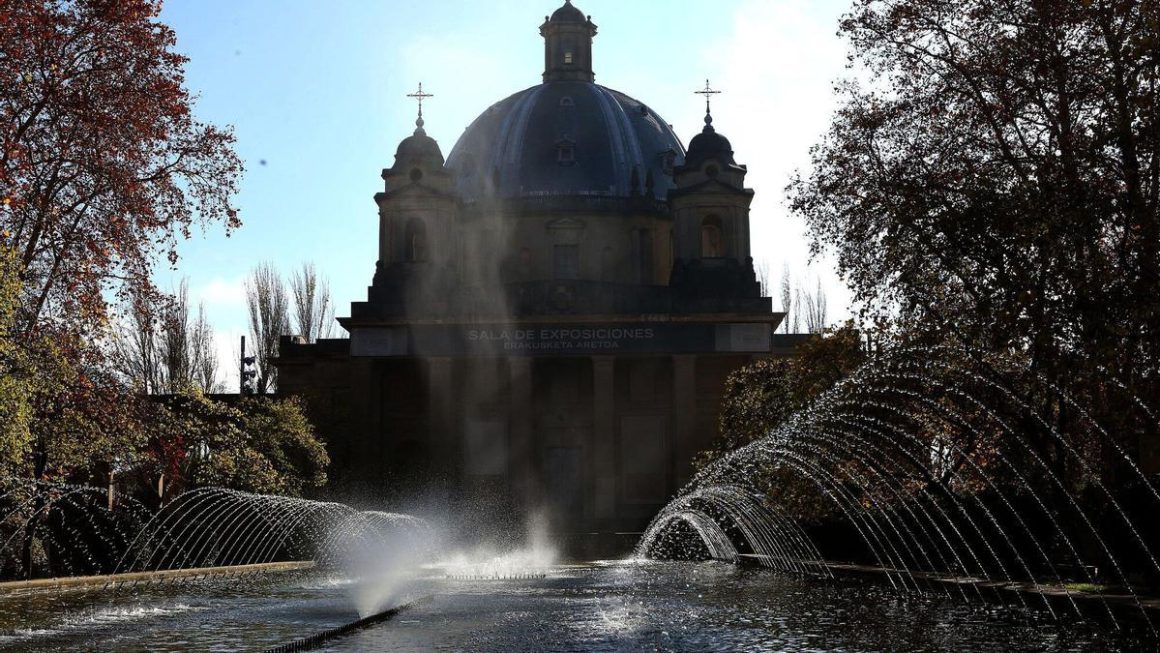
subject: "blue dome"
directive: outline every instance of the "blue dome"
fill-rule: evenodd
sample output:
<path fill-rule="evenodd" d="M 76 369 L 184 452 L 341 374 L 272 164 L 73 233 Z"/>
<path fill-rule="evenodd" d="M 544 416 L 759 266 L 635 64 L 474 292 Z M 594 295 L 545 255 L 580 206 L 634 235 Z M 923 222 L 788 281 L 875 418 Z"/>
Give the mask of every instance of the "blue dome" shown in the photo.
<path fill-rule="evenodd" d="M 446 165 L 456 173 L 458 193 L 468 202 L 487 196 L 509 198 L 578 195 L 624 197 L 645 192 L 650 177 L 656 197 L 663 199 L 673 186 L 671 168 L 684 164 L 684 148 L 666 121 L 646 105 L 624 94 L 593 83 L 573 81 L 557 81 L 540 84 L 510 96 L 487 109 L 467 129 L 450 152 Z"/>
<path fill-rule="evenodd" d="M 436 141 L 429 136 L 420 125 L 412 135 L 400 142 L 395 155 L 395 163 L 392 169 L 397 172 L 402 169 L 418 164 L 423 164 L 430 168 L 435 169 L 442 167 L 444 163 L 444 159 Z"/>
<path fill-rule="evenodd" d="M 587 20 L 583 12 L 571 4 L 570 0 L 567 0 L 565 4 L 555 11 L 550 18 L 550 22 L 572 22 L 583 23 Z"/>
<path fill-rule="evenodd" d="M 707 160 L 714 159 L 726 164 L 735 165 L 732 147 L 728 139 L 715 131 L 711 124 L 711 119 L 707 118 L 706 125 L 701 133 L 693 137 L 690 143 L 686 158 L 686 165 L 692 167 L 698 167 Z"/>

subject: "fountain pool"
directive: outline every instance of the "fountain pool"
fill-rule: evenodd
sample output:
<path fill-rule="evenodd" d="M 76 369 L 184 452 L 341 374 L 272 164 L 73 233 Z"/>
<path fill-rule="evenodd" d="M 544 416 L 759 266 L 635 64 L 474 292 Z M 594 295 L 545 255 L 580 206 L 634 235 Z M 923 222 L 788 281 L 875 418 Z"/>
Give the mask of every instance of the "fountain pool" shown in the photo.
<path fill-rule="evenodd" d="M 991 652 L 1041 651 L 1098 653 L 1146 650 L 1146 641 L 1126 623 L 1116 632 L 1094 623 L 1070 624 L 1021 607 L 989 605 L 921 594 L 901 594 L 874 580 L 821 580 L 715 562 L 644 562 L 622 561 L 552 567 L 515 580 L 449 579 L 447 569 L 429 568 L 396 593 L 397 603 L 422 594 L 433 597 L 391 620 L 331 643 L 321 651 L 744 651 L 817 652 L 924 651 Z M 227 580 L 160 585 L 120 594 L 81 591 L 0 597 L 0 651 L 44 652 L 55 651 L 257 651 L 358 619 L 349 582 L 297 572 L 234 584 Z"/>

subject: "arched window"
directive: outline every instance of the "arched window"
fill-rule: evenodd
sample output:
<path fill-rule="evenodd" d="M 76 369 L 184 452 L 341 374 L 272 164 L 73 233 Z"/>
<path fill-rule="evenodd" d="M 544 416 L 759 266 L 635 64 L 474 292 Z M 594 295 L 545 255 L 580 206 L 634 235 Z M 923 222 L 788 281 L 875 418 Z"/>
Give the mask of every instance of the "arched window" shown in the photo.
<path fill-rule="evenodd" d="M 576 164 L 575 142 L 566 136 L 557 141 L 556 145 L 558 157 L 558 164 L 562 166 L 570 166 Z"/>
<path fill-rule="evenodd" d="M 708 216 L 702 221 L 701 232 L 701 258 L 719 258 L 724 256 L 724 246 L 721 220 L 715 216 Z"/>
<path fill-rule="evenodd" d="M 530 249 L 525 247 L 520 250 L 519 255 L 519 273 L 522 281 L 528 281 L 532 279 L 532 257 Z"/>
<path fill-rule="evenodd" d="M 406 262 L 426 262 L 428 255 L 428 242 L 425 224 L 420 218 L 412 218 L 406 225 L 404 242 L 406 249 L 404 255 Z"/>

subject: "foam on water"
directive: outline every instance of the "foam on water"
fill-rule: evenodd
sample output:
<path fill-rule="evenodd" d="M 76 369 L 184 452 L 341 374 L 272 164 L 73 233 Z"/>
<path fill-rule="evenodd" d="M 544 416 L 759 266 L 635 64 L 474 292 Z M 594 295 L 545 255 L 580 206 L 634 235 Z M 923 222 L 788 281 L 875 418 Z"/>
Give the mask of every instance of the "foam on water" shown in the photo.
<path fill-rule="evenodd" d="M 66 623 L 89 624 L 89 623 L 104 624 L 138 620 L 145 618 L 154 618 L 200 610 L 204 608 L 181 603 L 158 606 L 153 605 L 149 606 L 141 605 L 122 607 L 113 607 L 101 608 L 86 616 L 76 619 L 66 620 Z"/>
<path fill-rule="evenodd" d="M 48 627 L 16 628 L 0 634 L 0 644 L 10 643 L 64 635 L 71 631 L 83 631 L 93 628 L 137 621 L 144 621 L 203 610 L 204 608 L 183 603 L 174 603 L 166 605 L 139 605 L 95 608 L 90 611 L 79 611 L 66 615 L 59 622 Z"/>
<path fill-rule="evenodd" d="M 480 546 L 473 549 L 457 551 L 432 566 L 444 571 L 449 577 L 502 578 L 517 577 L 535 573 L 541 573 L 556 565 L 559 559 L 559 553 L 548 531 L 546 519 L 539 515 L 533 515 L 528 522 L 526 541 L 523 546 L 506 551 L 487 546 Z"/>

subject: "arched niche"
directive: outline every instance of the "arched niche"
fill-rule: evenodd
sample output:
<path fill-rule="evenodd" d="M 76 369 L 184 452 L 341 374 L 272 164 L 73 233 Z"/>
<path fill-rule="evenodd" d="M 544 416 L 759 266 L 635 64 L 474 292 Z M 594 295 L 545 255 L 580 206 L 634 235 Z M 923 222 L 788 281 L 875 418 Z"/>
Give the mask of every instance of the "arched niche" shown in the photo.
<path fill-rule="evenodd" d="M 429 244 L 426 223 L 421 218 L 412 218 L 407 222 L 404 234 L 404 261 L 412 263 L 424 262 L 428 260 L 429 250 Z"/>
<path fill-rule="evenodd" d="M 721 219 L 713 214 L 703 219 L 701 225 L 701 258 L 720 258 L 725 256 L 725 248 L 723 228 Z"/>

